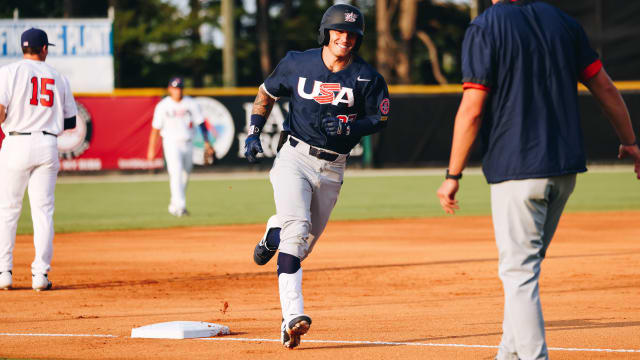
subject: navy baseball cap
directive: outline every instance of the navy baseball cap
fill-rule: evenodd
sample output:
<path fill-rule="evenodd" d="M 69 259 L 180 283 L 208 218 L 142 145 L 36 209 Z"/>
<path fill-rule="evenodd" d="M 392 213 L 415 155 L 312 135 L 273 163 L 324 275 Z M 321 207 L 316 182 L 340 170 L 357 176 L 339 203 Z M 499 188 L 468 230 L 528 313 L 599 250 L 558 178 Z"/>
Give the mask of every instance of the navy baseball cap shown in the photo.
<path fill-rule="evenodd" d="M 184 82 L 182 78 L 180 77 L 174 77 L 170 79 L 168 86 L 171 87 L 184 88 Z"/>
<path fill-rule="evenodd" d="M 52 46 L 56 46 L 53 44 L 48 42 L 48 38 L 47 34 L 43 30 L 35 28 L 30 28 L 22 33 L 21 38 L 21 47 L 41 47 L 45 45 Z"/>

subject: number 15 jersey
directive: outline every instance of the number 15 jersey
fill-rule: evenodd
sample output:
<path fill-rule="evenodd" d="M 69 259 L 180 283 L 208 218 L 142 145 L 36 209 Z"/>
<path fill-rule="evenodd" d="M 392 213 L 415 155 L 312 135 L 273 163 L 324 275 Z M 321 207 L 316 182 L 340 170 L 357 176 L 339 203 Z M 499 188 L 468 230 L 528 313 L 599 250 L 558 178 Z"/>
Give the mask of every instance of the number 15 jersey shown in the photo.
<path fill-rule="evenodd" d="M 60 134 L 64 128 L 64 119 L 69 118 L 76 115 L 76 105 L 67 79 L 51 66 L 42 61 L 23 59 L 0 68 L 0 104 L 6 107 L 7 115 L 2 125 L 3 132 L 7 134 L 12 131 L 23 132 L 45 131 L 54 134 Z"/>

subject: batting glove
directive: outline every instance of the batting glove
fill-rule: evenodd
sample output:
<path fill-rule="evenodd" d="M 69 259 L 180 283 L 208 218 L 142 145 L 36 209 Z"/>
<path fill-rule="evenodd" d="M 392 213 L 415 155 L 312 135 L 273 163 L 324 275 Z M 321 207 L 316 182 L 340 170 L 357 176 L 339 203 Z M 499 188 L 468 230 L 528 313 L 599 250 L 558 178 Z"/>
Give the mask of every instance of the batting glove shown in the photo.
<path fill-rule="evenodd" d="M 255 163 L 258 161 L 256 155 L 259 153 L 263 153 L 263 151 L 260 140 L 259 134 L 255 134 L 247 137 L 245 141 L 245 151 L 244 155 L 250 163 Z"/>
<path fill-rule="evenodd" d="M 325 133 L 329 136 L 348 136 L 350 133 L 350 127 L 348 123 L 345 123 L 336 117 L 332 116 L 326 116 L 321 121 L 322 127 Z"/>

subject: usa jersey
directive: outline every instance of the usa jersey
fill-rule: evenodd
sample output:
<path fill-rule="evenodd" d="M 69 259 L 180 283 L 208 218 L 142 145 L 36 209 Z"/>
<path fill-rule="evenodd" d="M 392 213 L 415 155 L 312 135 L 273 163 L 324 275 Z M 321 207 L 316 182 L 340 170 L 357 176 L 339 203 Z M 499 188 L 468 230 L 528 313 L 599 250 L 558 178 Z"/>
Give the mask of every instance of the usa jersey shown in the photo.
<path fill-rule="evenodd" d="M 195 128 L 205 121 L 199 106 L 195 100 L 189 96 L 185 96 L 178 102 L 174 101 L 171 97 L 167 96 L 160 101 L 156 106 L 154 113 L 152 124 L 153 128 L 160 130 L 160 135 L 166 140 L 185 141 L 189 141 L 194 137 Z"/>
<path fill-rule="evenodd" d="M 77 111 L 75 101 L 68 80 L 51 66 L 42 61 L 23 59 L 0 68 L 0 103 L 7 108 L 7 116 L 1 127 L 6 135 L 11 131 L 26 132 L 44 131 L 54 134 L 60 134 L 64 127 L 64 118 L 69 118 L 75 116 Z"/>
<path fill-rule="evenodd" d="M 322 48 L 316 48 L 302 52 L 290 51 L 280 62 L 274 71 L 264 82 L 262 88 L 273 98 L 290 97 L 289 115 L 283 125 L 284 130 L 290 131 L 292 135 L 311 145 L 346 154 L 360 141 L 361 136 L 377 132 L 386 125 L 390 110 L 387 85 L 383 77 L 361 58 L 353 53 L 353 62 L 341 71 L 333 72 L 328 69 L 322 59 Z M 321 119 L 327 116 L 336 116 L 344 122 L 358 123 L 358 128 L 367 129 L 362 133 L 353 133 L 347 136 L 327 137 L 322 128 Z"/>

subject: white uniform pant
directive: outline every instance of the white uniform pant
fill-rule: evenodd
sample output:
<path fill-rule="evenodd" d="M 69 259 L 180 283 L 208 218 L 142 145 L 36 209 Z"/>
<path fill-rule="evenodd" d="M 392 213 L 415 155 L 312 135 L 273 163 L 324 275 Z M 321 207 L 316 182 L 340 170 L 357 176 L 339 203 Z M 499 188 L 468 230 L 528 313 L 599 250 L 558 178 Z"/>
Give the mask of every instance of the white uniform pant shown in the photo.
<path fill-rule="evenodd" d="M 189 175 L 193 166 L 192 152 L 193 150 L 191 141 L 183 141 L 167 140 L 163 139 L 163 147 L 166 164 L 170 180 L 170 188 L 171 196 L 169 209 L 175 211 L 186 210 L 186 191 Z"/>
<path fill-rule="evenodd" d="M 55 185 L 59 168 L 57 145 L 57 138 L 50 135 L 45 135 L 40 132 L 35 132 L 30 135 L 9 135 L 4 139 L 0 153 L 0 272 L 13 269 L 13 254 L 18 220 L 21 212 L 24 194 L 27 187 L 29 196 L 34 232 L 35 257 L 31 267 L 32 274 L 44 274 L 49 271 L 53 253 L 53 245 L 54 229 L 53 222 Z"/>
<path fill-rule="evenodd" d="M 498 360 L 511 359 L 517 360 L 548 359 L 548 352 L 545 339 L 544 322 L 539 295 L 538 283 L 541 263 L 555 231 L 565 205 L 575 186 L 576 174 L 557 177 L 507 181 L 491 185 L 491 203 L 494 228 L 499 257 L 499 275 L 503 284 L 505 300 L 502 338 L 497 358 Z"/>
<path fill-rule="evenodd" d="M 274 197 L 277 214 L 282 224 L 280 235 L 279 251 L 295 256 L 303 260 L 312 250 L 316 242 L 325 228 L 338 197 L 342 185 L 347 155 L 341 155 L 333 162 L 316 158 L 309 154 L 309 146 L 301 141 L 294 147 L 287 141 L 278 154 L 270 174 L 270 178 L 274 191 Z"/>

